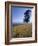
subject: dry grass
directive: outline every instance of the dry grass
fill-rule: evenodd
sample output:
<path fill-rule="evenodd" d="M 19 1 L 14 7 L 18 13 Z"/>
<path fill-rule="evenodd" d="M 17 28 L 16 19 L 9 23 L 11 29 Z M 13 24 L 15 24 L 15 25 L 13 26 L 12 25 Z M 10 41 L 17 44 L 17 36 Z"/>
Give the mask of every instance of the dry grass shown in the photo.
<path fill-rule="evenodd" d="M 27 37 L 31 37 L 32 35 L 32 24 L 21 24 L 23 25 L 14 26 L 12 29 L 12 37 L 16 38 L 20 37 L 18 38 Z"/>

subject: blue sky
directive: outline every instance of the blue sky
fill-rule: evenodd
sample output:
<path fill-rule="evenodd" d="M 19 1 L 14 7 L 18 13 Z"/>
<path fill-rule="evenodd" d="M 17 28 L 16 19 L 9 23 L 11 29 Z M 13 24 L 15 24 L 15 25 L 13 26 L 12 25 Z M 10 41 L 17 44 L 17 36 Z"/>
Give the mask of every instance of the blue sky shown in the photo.
<path fill-rule="evenodd" d="M 29 9 L 32 10 L 32 8 L 24 8 L 16 7 L 12 7 L 11 12 L 12 10 L 12 15 L 11 13 L 12 17 L 12 23 L 23 23 L 24 16 L 24 12 L 27 12 L 25 11 Z M 30 21 L 29 23 L 33 22 L 32 21 L 32 16 L 31 14 Z"/>

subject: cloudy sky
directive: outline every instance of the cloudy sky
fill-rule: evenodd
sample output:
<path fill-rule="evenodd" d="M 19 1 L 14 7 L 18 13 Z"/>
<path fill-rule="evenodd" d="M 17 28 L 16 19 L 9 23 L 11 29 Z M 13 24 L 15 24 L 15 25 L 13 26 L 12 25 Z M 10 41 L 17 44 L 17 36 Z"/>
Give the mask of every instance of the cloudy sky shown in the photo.
<path fill-rule="evenodd" d="M 16 7 L 12 7 L 11 10 L 12 19 L 12 23 L 23 23 L 24 15 L 24 11 L 25 13 L 27 9 L 28 11 L 28 9 L 32 10 L 32 8 L 26 8 Z M 32 13 L 30 17 L 30 22 L 29 23 L 33 22 L 32 21 Z"/>

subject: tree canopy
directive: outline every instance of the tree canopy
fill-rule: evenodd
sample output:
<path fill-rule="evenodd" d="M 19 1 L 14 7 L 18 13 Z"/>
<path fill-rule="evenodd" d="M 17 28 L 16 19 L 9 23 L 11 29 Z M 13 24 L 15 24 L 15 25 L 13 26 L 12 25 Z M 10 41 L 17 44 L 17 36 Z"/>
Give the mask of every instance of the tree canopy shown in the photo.
<path fill-rule="evenodd" d="M 24 22 L 28 23 L 29 22 L 31 10 L 26 10 L 26 12 L 24 14 Z"/>

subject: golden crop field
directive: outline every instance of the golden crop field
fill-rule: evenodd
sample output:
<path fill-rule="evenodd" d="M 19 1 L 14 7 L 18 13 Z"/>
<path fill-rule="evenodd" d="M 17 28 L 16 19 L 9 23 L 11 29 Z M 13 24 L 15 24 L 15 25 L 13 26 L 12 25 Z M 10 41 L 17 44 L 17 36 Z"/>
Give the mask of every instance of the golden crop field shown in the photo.
<path fill-rule="evenodd" d="M 32 37 L 32 24 L 21 24 L 23 25 L 18 25 L 13 27 L 12 30 L 12 37 L 17 38 L 29 37 Z"/>

